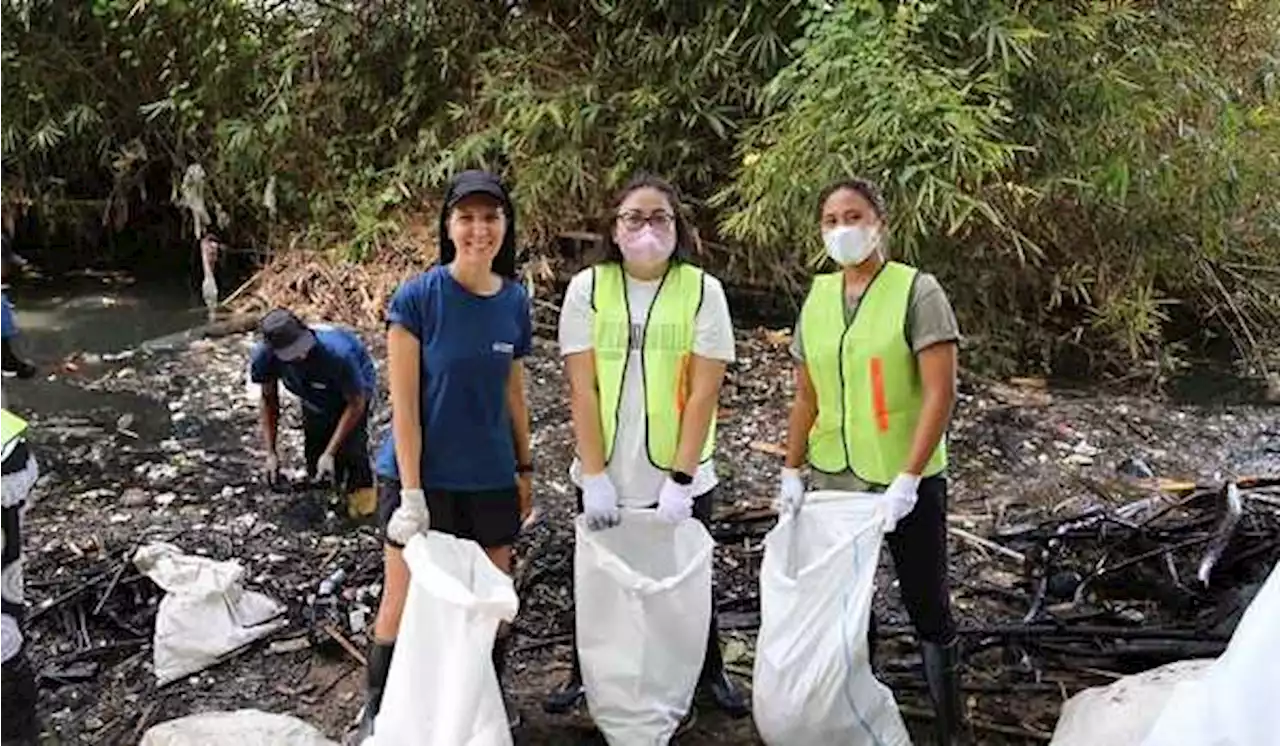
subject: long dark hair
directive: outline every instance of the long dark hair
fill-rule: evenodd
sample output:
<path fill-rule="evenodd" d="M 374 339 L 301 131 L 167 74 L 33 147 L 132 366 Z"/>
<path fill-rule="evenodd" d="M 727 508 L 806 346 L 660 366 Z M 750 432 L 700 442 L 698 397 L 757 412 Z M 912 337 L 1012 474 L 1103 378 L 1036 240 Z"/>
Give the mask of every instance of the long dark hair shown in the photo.
<path fill-rule="evenodd" d="M 460 186 L 469 187 L 469 193 L 483 193 L 498 199 L 503 209 L 505 220 L 505 231 L 500 248 L 492 263 L 492 271 L 501 276 L 512 279 L 516 279 L 516 209 L 508 191 L 497 176 L 489 172 L 480 170 L 467 170 L 456 174 L 450 181 L 446 189 L 439 221 L 439 263 L 444 265 L 453 261 L 457 252 L 456 246 L 448 234 L 448 219 L 458 200 L 456 196 Z M 483 182 L 487 188 L 478 190 L 473 188 L 477 182 Z"/>
<path fill-rule="evenodd" d="M 622 203 L 634 192 L 643 188 L 651 188 L 663 194 L 671 205 L 676 233 L 675 249 L 669 261 L 687 261 L 696 249 L 698 239 L 685 213 L 684 207 L 674 186 L 656 175 L 641 173 L 633 177 L 616 193 L 604 224 L 602 232 L 604 239 L 604 261 L 621 263 L 624 257 L 613 236 L 617 220 L 617 212 Z"/>

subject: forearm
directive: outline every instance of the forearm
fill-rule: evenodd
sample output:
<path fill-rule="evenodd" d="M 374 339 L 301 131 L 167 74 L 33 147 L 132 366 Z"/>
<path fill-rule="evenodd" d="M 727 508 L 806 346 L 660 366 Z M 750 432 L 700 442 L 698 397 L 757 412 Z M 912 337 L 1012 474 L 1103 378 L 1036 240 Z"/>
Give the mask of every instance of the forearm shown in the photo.
<path fill-rule="evenodd" d="M 367 403 L 366 397 L 360 395 L 348 401 L 337 423 L 325 451 L 332 456 L 338 453 L 348 436 L 352 433 L 364 414 Z"/>
<path fill-rule="evenodd" d="M 951 417 L 955 396 L 950 390 L 925 391 L 919 419 L 913 435 L 912 444 L 907 462 L 904 466 L 903 472 L 914 475 L 920 475 L 925 467 L 944 434 Z"/>
<path fill-rule="evenodd" d="M 571 413 L 578 456 L 581 462 L 584 473 L 590 475 L 597 474 L 604 471 L 606 466 L 605 453 L 599 415 L 599 398 L 595 389 L 585 391 L 576 391 L 571 393 Z"/>
<path fill-rule="evenodd" d="M 808 437 L 817 416 L 817 408 L 815 402 L 802 394 L 798 394 L 793 402 L 789 416 L 784 467 L 800 469 L 806 462 Z"/>
<path fill-rule="evenodd" d="M 679 441 L 673 465 L 674 469 L 691 475 L 697 468 L 715 410 L 718 398 L 718 391 L 696 393 L 687 401 L 681 421 Z"/>
<path fill-rule="evenodd" d="M 395 453 L 401 487 L 407 489 L 418 489 L 422 488 L 421 469 L 421 459 L 423 448 L 423 440 L 420 422 L 420 413 L 415 405 L 410 412 L 401 413 L 399 407 L 393 408 L 393 433 L 395 441 Z"/>
<path fill-rule="evenodd" d="M 424 448 L 420 397 L 421 349 L 418 339 L 402 327 L 393 324 L 388 333 L 388 372 L 392 411 L 392 425 L 396 460 L 401 486 L 406 489 L 422 489 L 421 459 Z"/>
<path fill-rule="evenodd" d="M 523 465 L 530 464 L 532 460 L 530 442 L 531 440 L 529 414 L 526 399 L 522 392 L 521 396 L 513 397 L 511 409 L 513 443 L 515 456 L 517 465 Z"/>
<path fill-rule="evenodd" d="M 509 375 L 506 394 L 507 406 L 510 418 L 515 461 L 519 465 L 531 464 L 530 435 L 530 421 L 524 377 L 523 364 L 517 360 L 512 365 Z"/>
<path fill-rule="evenodd" d="M 264 394 L 260 408 L 260 425 L 264 447 L 270 455 L 276 453 L 278 433 L 279 404 L 277 399 Z"/>

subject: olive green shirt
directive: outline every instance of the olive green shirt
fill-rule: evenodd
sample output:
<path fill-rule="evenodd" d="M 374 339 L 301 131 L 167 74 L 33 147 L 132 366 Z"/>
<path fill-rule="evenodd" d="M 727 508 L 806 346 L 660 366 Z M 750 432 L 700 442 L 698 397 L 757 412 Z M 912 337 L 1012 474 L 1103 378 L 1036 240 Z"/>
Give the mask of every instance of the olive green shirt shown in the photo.
<path fill-rule="evenodd" d="M 905 332 L 913 350 L 917 355 L 923 350 L 938 343 L 959 341 L 961 336 L 955 313 L 945 292 L 934 276 L 924 272 L 919 272 L 913 285 L 905 321 Z M 833 475 L 812 470 L 812 488 L 819 490 L 869 491 L 873 487 L 860 479 L 850 469 Z M 805 361 L 801 321 L 797 320 L 790 348 L 791 355 L 798 364 Z M 845 322 L 849 324 L 856 312 L 861 296 L 845 296 Z"/>

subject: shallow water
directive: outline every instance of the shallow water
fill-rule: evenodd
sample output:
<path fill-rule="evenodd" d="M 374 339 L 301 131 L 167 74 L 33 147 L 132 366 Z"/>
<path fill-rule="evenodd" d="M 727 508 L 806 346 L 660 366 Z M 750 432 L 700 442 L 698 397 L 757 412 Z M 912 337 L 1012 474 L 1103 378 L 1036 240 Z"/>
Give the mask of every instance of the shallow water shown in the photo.
<path fill-rule="evenodd" d="M 160 430 L 169 428 L 168 412 L 161 401 L 135 395 L 86 389 L 83 370 L 85 361 L 111 360 L 113 356 L 124 354 L 150 339 L 190 328 L 205 322 L 207 313 L 196 294 L 182 281 L 149 280 L 141 283 L 125 275 L 112 273 L 25 282 L 19 278 L 7 292 L 16 310 L 21 353 L 36 364 L 40 372 L 33 380 L 21 381 L 6 376 L 3 386 L 6 406 L 29 415 L 52 417 L 69 414 L 112 422 L 124 412 L 135 416 L 133 429 Z"/>

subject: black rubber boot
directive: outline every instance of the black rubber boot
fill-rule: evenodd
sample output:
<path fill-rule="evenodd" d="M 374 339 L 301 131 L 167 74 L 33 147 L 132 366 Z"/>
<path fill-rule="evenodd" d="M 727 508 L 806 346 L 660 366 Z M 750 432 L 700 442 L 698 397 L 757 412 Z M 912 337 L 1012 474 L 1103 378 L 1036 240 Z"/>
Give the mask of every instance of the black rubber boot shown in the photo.
<path fill-rule="evenodd" d="M 380 707 L 395 646 L 395 641 L 388 643 L 380 643 L 375 640 L 370 646 L 368 654 L 366 702 L 361 712 L 357 727 L 347 741 L 348 746 L 358 746 L 374 734 L 374 723 Z"/>
<path fill-rule="evenodd" d="M 0 738 L 5 746 L 33 746 L 37 744 L 40 730 L 37 718 L 37 706 L 38 692 L 35 673 L 26 654 L 26 645 L 22 646 L 18 654 L 3 664 L 2 674 L 4 715 L 0 723 Z"/>
<path fill-rule="evenodd" d="M 968 744 L 972 742 L 964 714 L 958 675 L 959 652 L 958 639 L 953 639 L 949 644 L 922 642 L 921 646 L 925 678 L 935 710 L 935 724 L 938 744 L 945 746 L 956 744 Z"/>
<path fill-rule="evenodd" d="M 580 666 L 575 641 L 571 651 L 571 668 L 569 677 L 560 688 L 546 696 L 543 703 L 543 710 L 549 714 L 565 714 L 572 710 L 584 698 L 584 691 Z"/>
<path fill-rule="evenodd" d="M 708 696 L 716 707 L 733 718 L 742 718 L 751 713 L 745 698 L 725 670 L 719 639 L 718 620 L 713 607 L 708 634 L 706 652 L 698 686 L 703 693 Z"/>

